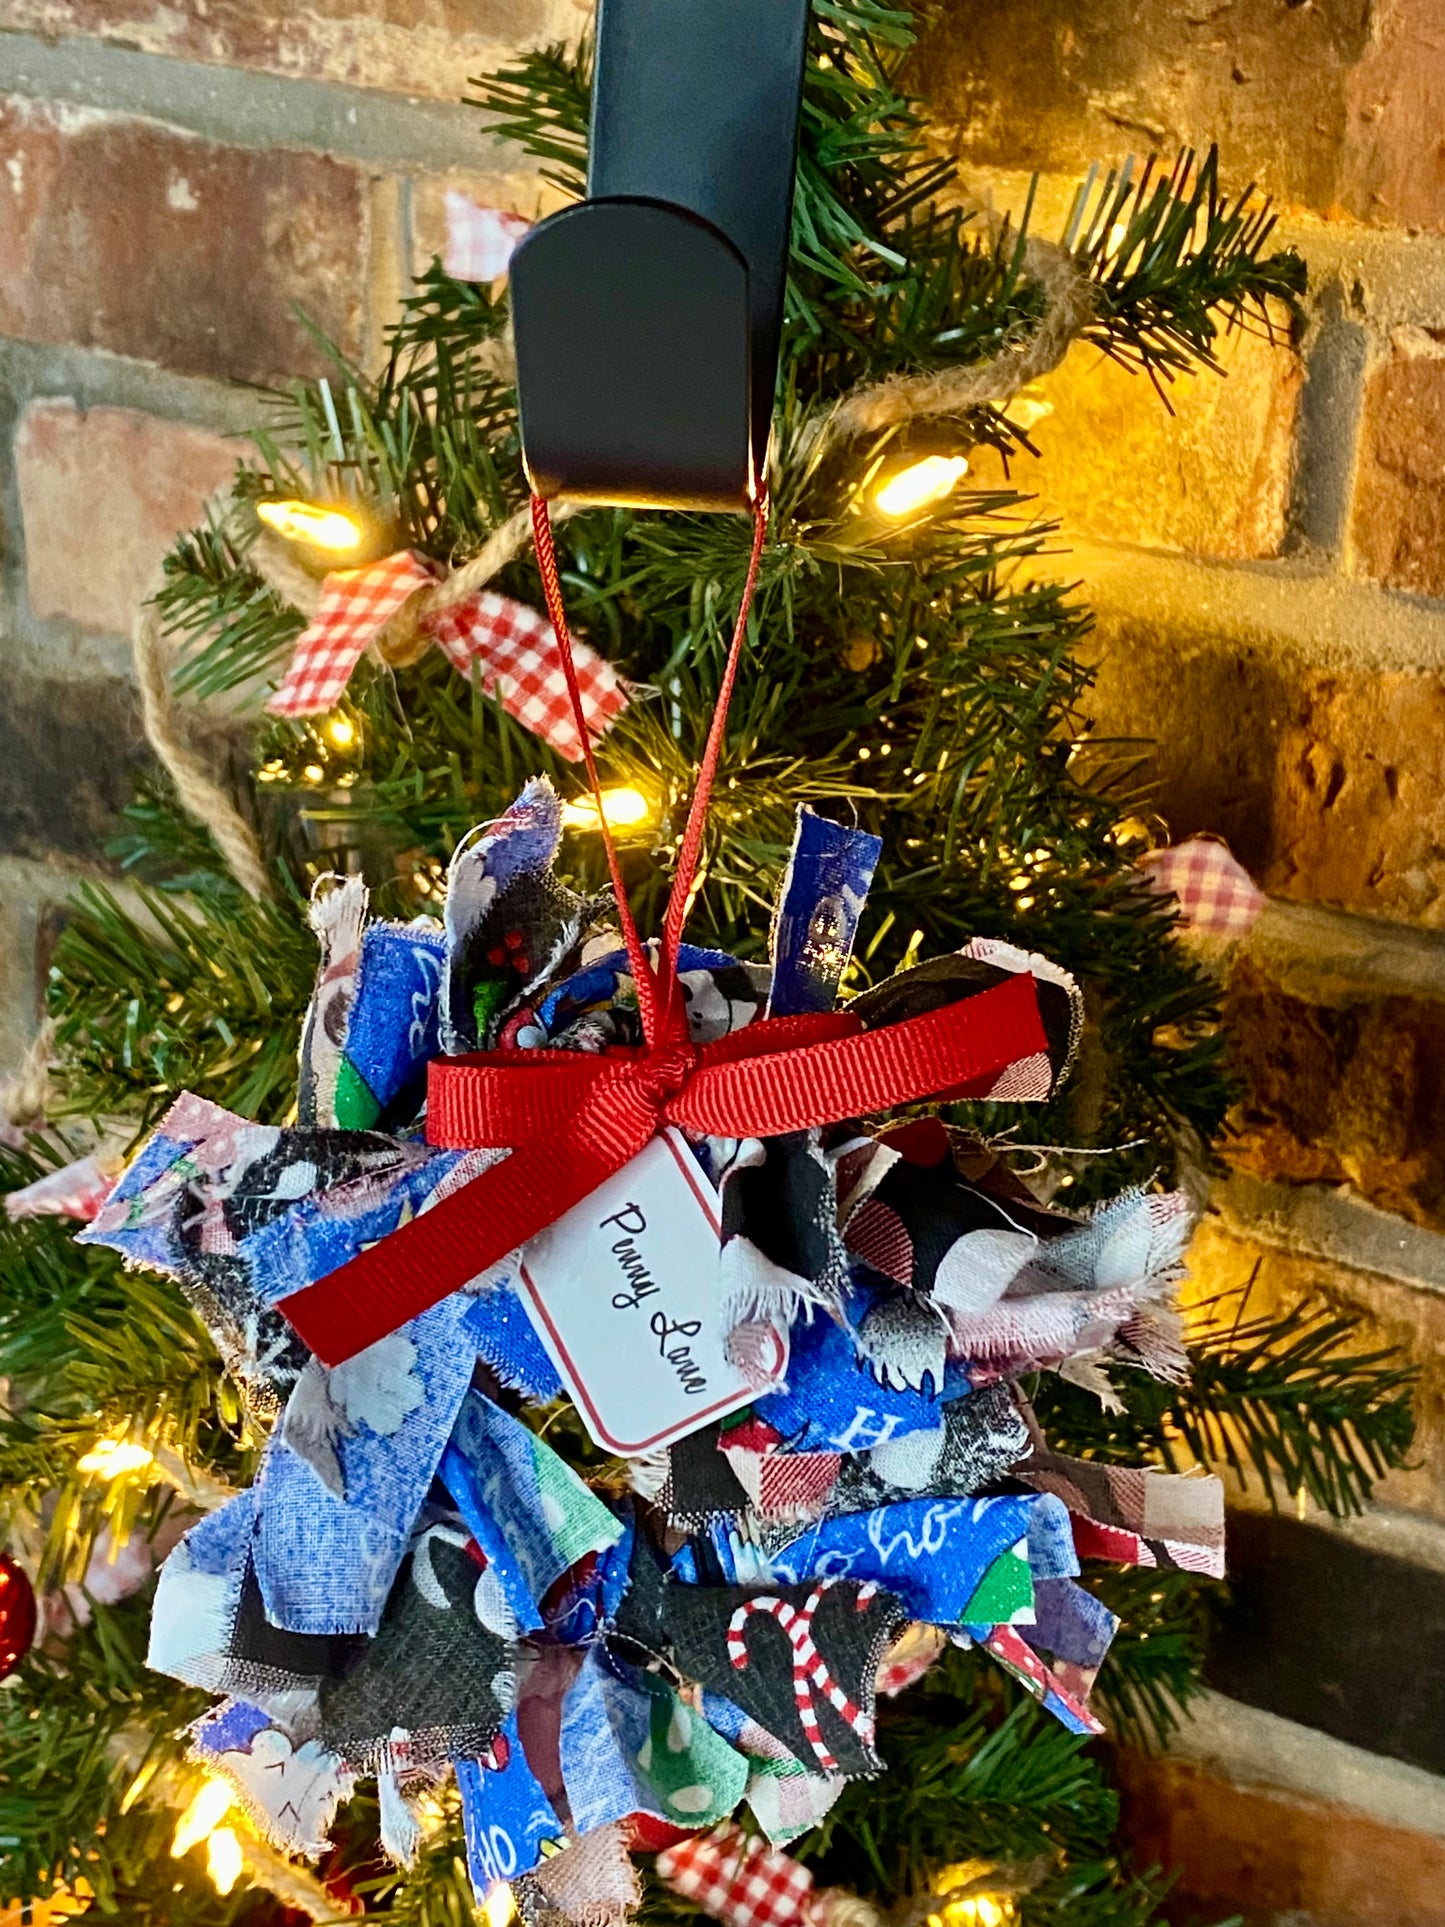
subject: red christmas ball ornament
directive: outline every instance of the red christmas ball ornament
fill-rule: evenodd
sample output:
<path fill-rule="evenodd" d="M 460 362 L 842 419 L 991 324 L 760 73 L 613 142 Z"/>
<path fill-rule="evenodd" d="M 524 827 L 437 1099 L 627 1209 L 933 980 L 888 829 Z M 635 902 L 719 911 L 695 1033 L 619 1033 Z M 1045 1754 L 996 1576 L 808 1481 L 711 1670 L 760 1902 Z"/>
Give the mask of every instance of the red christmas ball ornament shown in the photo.
<path fill-rule="evenodd" d="M 32 1584 L 23 1569 L 6 1555 L 0 1555 L 0 1680 L 12 1673 L 30 1649 L 36 1634 L 38 1619 L 36 1600 Z"/>

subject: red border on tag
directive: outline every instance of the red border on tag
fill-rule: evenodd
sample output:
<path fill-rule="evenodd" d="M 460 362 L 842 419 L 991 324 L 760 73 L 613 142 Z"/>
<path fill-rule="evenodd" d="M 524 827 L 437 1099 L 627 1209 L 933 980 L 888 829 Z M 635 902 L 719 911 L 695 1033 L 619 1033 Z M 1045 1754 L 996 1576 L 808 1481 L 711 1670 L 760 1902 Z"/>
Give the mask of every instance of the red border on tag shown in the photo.
<path fill-rule="evenodd" d="M 689 1414 L 685 1420 L 644 1441 L 623 1443 L 611 1435 L 580 1379 L 561 1336 L 530 1275 L 524 1258 L 518 1263 L 518 1277 L 526 1295 L 526 1305 L 575 1404 L 582 1410 L 595 1441 L 623 1457 L 636 1457 L 692 1434 L 714 1417 L 723 1416 L 764 1395 L 764 1391 L 748 1390 L 745 1395 L 734 1394 Z M 680 1146 L 674 1131 L 669 1128 L 658 1133 L 687 1185 L 693 1191 L 721 1245 L 721 1231 L 717 1193 L 703 1180 L 696 1161 L 684 1143 Z"/>
<path fill-rule="evenodd" d="M 721 1223 L 718 1215 L 719 1197 L 711 1185 L 703 1183 L 697 1161 L 685 1144 L 680 1147 L 675 1131 L 665 1128 L 659 1135 L 684 1179 L 698 1200 L 721 1244 Z"/>

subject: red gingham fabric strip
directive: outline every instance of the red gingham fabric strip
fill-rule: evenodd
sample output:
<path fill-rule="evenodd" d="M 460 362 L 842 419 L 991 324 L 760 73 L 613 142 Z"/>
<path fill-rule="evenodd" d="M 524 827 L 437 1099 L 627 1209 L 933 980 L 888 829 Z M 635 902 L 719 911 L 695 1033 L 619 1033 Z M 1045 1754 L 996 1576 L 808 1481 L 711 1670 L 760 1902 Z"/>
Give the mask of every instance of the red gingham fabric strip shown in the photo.
<path fill-rule="evenodd" d="M 580 760 L 582 748 L 571 709 L 555 631 L 546 616 L 495 591 L 485 590 L 428 620 L 423 627 L 461 673 L 468 674 L 474 657 L 480 666 L 482 684 L 515 718 L 569 760 Z M 574 662 L 588 728 L 595 741 L 629 701 L 624 683 L 607 661 L 574 638 Z"/>
<path fill-rule="evenodd" d="M 756 1837 L 746 1836 L 735 1826 L 728 1824 L 710 1833 L 696 1836 L 663 1851 L 656 1861 L 657 1873 L 674 1891 L 695 1902 L 704 1913 L 728 1927 L 802 1927 L 813 1888 L 813 1876 L 800 1863 Z"/>
<path fill-rule="evenodd" d="M 1201 933 L 1234 938 L 1248 934 L 1267 899 L 1225 845 L 1210 838 L 1196 837 L 1161 851 L 1152 852 L 1139 860 L 1155 890 L 1176 896 L 1185 920 Z"/>
<path fill-rule="evenodd" d="M 512 252 L 520 239 L 529 231 L 533 223 L 506 210 L 480 205 L 461 193 L 450 189 L 445 195 L 446 235 L 444 266 L 447 273 L 457 279 L 487 283 L 507 272 Z"/>
<path fill-rule="evenodd" d="M 299 638 L 285 679 L 266 705 L 270 714 L 298 717 L 323 713 L 336 705 L 368 644 L 411 596 L 434 580 L 433 572 L 422 558 L 403 550 L 363 569 L 331 573 L 324 579 L 318 612 Z"/>

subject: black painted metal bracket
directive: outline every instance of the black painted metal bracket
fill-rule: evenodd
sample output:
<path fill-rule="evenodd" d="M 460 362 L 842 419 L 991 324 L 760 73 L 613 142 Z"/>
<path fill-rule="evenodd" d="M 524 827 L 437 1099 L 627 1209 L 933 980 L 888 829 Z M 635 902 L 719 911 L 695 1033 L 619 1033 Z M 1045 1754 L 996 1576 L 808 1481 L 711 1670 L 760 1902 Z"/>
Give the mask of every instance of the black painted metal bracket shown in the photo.
<path fill-rule="evenodd" d="M 588 198 L 539 225 L 518 247 L 510 264 L 522 436 L 529 481 L 542 496 L 633 506 L 724 510 L 748 507 L 766 454 L 782 319 L 809 0 L 599 0 Z"/>

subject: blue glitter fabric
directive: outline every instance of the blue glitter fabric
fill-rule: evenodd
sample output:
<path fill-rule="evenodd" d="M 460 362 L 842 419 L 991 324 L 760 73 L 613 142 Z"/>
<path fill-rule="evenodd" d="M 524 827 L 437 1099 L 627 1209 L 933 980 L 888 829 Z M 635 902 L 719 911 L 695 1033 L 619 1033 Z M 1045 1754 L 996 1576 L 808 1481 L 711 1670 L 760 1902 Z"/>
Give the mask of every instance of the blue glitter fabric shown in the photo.
<path fill-rule="evenodd" d="M 524 1630 L 542 1626 L 541 1603 L 558 1578 L 589 1555 L 605 1551 L 622 1537 L 622 1527 L 592 1490 L 530 1430 L 475 1390 L 466 1396 L 441 1463 L 441 1476 L 477 1544 L 493 1564 Z"/>
<path fill-rule="evenodd" d="M 833 1010 L 852 953 L 858 925 L 882 849 L 882 838 L 831 822 L 804 806 L 798 811 L 794 842 L 778 900 L 773 931 L 773 971 L 769 1015 L 781 1016 Z"/>
<path fill-rule="evenodd" d="M 563 1396 L 563 1385 L 514 1286 L 503 1279 L 473 1302 L 463 1321 L 469 1340 L 475 1343 L 479 1355 L 507 1388 L 517 1391 L 532 1402 L 546 1404 Z"/>
<path fill-rule="evenodd" d="M 453 1296 L 331 1374 L 316 1373 L 330 1435 L 327 1443 L 340 1469 L 340 1491 L 317 1477 L 313 1451 L 304 1456 L 292 1441 L 298 1435 L 288 1410 L 288 1423 L 272 1434 L 257 1483 L 259 1504 L 255 1562 L 267 1616 L 281 1630 L 311 1634 L 375 1633 L 413 1530 L 470 1383 L 475 1356 L 461 1335 L 465 1301 Z M 305 1399 L 310 1385 L 303 1378 L 292 1403 Z"/>
<path fill-rule="evenodd" d="M 787 1388 L 758 1398 L 753 1408 L 757 1418 L 778 1431 L 791 1451 L 861 1453 L 915 1431 L 935 1431 L 942 1422 L 942 1407 L 948 1400 L 968 1393 L 970 1382 L 964 1367 L 950 1364 L 937 1394 L 881 1384 L 856 1348 L 852 1334 L 824 1314 L 796 1318 L 791 1329 Z"/>
<path fill-rule="evenodd" d="M 364 930 L 356 992 L 347 1027 L 344 1058 L 369 1095 L 380 1118 L 400 1107 L 403 1121 L 415 1115 L 424 1096 L 425 1066 L 439 1051 L 440 986 L 445 952 L 443 933 L 433 925 L 376 922 Z"/>
<path fill-rule="evenodd" d="M 527 1760 L 514 1713 L 510 1714 L 492 1751 L 493 1766 L 471 1758 L 457 1761 L 454 1767 L 461 1796 L 469 1872 L 479 1902 L 494 1884 L 523 1876 L 539 1865 L 545 1848 L 558 1848 L 565 1842 L 565 1829 L 551 1801 Z"/>

